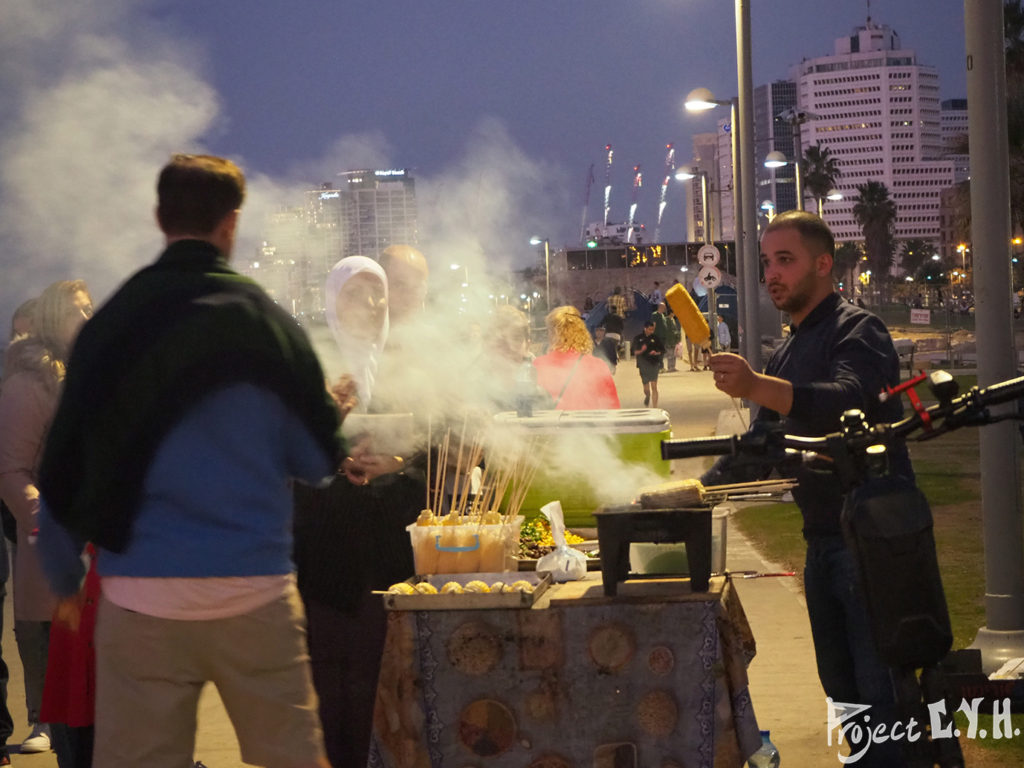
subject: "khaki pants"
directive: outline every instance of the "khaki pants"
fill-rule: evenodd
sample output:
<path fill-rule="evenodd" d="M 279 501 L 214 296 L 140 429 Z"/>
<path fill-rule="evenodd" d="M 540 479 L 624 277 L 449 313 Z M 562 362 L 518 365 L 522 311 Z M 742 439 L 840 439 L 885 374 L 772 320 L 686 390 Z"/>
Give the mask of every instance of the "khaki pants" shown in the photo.
<path fill-rule="evenodd" d="M 125 610 L 103 599 L 99 607 L 95 640 L 97 673 L 96 723 L 94 765 L 110 768 L 192 768 L 199 698 L 203 685 L 209 681 L 216 685 L 238 737 L 244 762 L 274 768 L 311 762 L 325 754 L 307 653 L 304 614 L 298 592 L 293 588 L 288 594 L 247 614 L 221 619 L 189 621 L 163 619 Z"/>

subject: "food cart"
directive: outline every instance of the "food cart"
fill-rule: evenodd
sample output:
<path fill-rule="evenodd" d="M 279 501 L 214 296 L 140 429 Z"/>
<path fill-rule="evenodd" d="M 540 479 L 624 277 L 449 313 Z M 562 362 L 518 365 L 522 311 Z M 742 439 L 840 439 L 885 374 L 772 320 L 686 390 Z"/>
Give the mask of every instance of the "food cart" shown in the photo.
<path fill-rule="evenodd" d="M 692 592 L 687 579 L 665 578 L 624 581 L 614 597 L 606 595 L 600 574 L 590 573 L 581 581 L 549 585 L 535 579 L 535 595 L 481 594 L 416 594 L 392 601 L 378 690 L 370 765 L 391 768 L 485 767 L 608 768 L 741 766 L 761 742 L 747 686 L 746 667 L 754 653 L 754 643 L 739 600 L 727 576 L 712 577 L 706 592 Z M 471 598 L 473 608 L 460 608 L 461 598 Z"/>

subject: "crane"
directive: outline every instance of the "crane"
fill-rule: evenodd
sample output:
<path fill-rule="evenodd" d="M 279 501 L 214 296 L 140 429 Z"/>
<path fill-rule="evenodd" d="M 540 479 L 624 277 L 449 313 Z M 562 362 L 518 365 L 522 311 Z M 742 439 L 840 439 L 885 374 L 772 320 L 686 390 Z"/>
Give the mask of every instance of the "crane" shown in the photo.
<path fill-rule="evenodd" d="M 666 145 L 667 150 L 665 175 L 660 192 L 660 197 L 654 236 L 654 243 L 660 243 L 660 226 L 664 210 L 666 206 L 666 199 L 667 191 L 674 169 L 674 158 L 675 152 L 673 142 Z"/>

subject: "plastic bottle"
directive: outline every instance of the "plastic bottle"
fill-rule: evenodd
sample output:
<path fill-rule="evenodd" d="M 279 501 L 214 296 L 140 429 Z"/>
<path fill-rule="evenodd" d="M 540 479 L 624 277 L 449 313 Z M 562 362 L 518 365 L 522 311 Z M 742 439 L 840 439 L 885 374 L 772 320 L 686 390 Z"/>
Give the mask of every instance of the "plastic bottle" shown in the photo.
<path fill-rule="evenodd" d="M 761 730 L 762 743 L 761 747 L 754 753 L 750 757 L 748 763 L 749 768 L 779 768 L 780 764 L 780 760 L 779 751 L 771 741 L 769 731 Z"/>

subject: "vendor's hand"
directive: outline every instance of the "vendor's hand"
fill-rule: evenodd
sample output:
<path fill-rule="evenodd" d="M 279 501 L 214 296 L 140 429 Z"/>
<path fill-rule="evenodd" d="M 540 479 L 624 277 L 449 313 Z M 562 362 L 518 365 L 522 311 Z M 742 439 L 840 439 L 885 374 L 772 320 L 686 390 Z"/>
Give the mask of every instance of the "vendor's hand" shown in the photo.
<path fill-rule="evenodd" d="M 368 436 L 363 436 L 357 440 L 348 457 L 342 462 L 341 469 L 346 478 L 354 485 L 366 485 L 373 479 L 380 476 L 400 471 L 404 468 L 404 461 L 402 457 L 375 453 L 372 441 Z"/>
<path fill-rule="evenodd" d="M 749 395 L 757 376 L 743 357 L 732 353 L 719 353 L 710 355 L 709 366 L 713 374 L 716 387 L 732 397 L 745 398 Z"/>
<path fill-rule="evenodd" d="M 357 386 L 351 376 L 342 375 L 335 384 L 328 387 L 328 391 L 335 403 L 342 421 L 358 404 Z"/>

